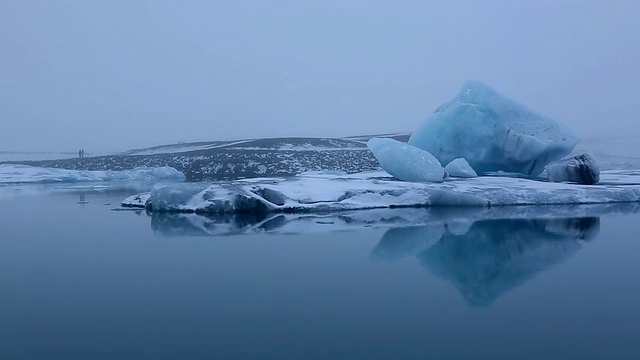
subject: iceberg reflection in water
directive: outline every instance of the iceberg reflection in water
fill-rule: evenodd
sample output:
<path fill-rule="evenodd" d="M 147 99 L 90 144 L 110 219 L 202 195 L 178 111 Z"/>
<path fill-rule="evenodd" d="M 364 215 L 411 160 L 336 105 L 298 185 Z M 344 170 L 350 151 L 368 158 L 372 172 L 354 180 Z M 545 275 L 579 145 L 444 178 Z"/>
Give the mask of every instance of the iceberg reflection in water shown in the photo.
<path fill-rule="evenodd" d="M 152 213 L 151 227 L 156 234 L 169 237 L 234 235 L 263 233 L 280 234 L 293 234 L 358 230 L 373 228 L 388 229 L 371 252 L 372 259 L 390 261 L 414 255 L 421 265 L 434 275 L 452 283 L 471 306 L 488 306 L 503 294 L 530 280 L 539 273 L 550 269 L 574 255 L 585 243 L 598 235 L 600 228 L 600 216 L 636 213 L 640 210 L 639 204 L 596 204 L 575 206 L 532 206 L 485 208 L 464 207 L 460 208 L 450 207 L 419 209 L 383 209 L 324 214 L 231 214 L 208 217 L 195 214 Z"/>
<path fill-rule="evenodd" d="M 399 232 L 392 242 L 394 249 L 378 249 L 373 252 L 375 256 L 388 259 L 417 253 L 418 249 L 425 249 L 439 240 L 443 236 L 467 234 L 475 222 L 486 220 L 524 219 L 522 220 L 538 219 L 549 227 L 554 223 L 552 219 L 562 219 L 596 217 L 604 215 L 625 214 L 640 212 L 640 203 L 623 203 L 621 204 L 600 204 L 565 206 L 509 206 L 488 208 L 484 207 L 443 207 L 421 208 L 377 209 L 319 213 L 311 212 L 294 214 L 278 213 L 247 213 L 225 214 L 165 213 L 166 212 L 147 213 L 152 216 L 151 225 L 153 232 L 161 236 L 217 236 L 264 233 L 280 234 L 325 233 L 340 231 L 350 231 L 374 228 L 391 229 L 391 233 Z M 513 227 L 525 226 L 519 223 Z M 385 235 L 384 243 L 386 238 L 393 235 Z"/>
<path fill-rule="evenodd" d="M 599 232 L 600 224 L 600 217 L 580 217 L 574 218 L 481 220 L 472 223 L 468 228 L 446 224 L 441 226 L 431 225 L 419 227 L 389 229 L 371 255 L 378 258 L 392 259 L 408 255 L 415 255 L 423 266 L 435 275 L 450 281 L 472 306 L 488 306 L 502 294 L 526 282 L 540 272 L 547 270 L 569 258 L 579 250 L 582 242 L 595 238 Z"/>

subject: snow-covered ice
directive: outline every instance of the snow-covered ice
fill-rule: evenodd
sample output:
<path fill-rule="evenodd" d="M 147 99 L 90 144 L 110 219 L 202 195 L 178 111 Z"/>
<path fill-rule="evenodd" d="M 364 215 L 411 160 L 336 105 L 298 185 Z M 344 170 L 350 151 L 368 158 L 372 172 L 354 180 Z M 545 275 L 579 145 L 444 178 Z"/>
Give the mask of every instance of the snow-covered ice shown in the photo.
<path fill-rule="evenodd" d="M 428 152 L 398 141 L 393 139 L 385 138 L 372 138 L 367 143 L 367 145 L 384 170 L 396 178 L 403 181 L 426 182 L 442 182 L 444 177 L 444 169 L 438 160 Z"/>
<path fill-rule="evenodd" d="M 484 176 L 466 179 L 450 179 L 440 183 L 405 182 L 395 180 L 386 172 L 372 172 L 347 175 L 334 175 L 326 174 L 299 176 L 288 178 L 259 178 L 209 184 L 169 184 L 156 187 L 151 192 L 151 205 L 154 212 L 242 213 L 277 212 L 291 213 L 403 207 L 456 206 L 496 206 L 519 205 L 617 203 L 640 201 L 640 170 L 634 171 L 605 171 L 601 173 L 601 182 L 596 185 L 584 185 L 550 182 L 532 179 L 494 176 Z"/>
<path fill-rule="evenodd" d="M 477 177 L 477 173 L 474 170 L 464 158 L 456 158 L 445 166 L 445 170 L 448 174 L 448 175 L 453 177 L 468 178 Z"/>
<path fill-rule="evenodd" d="M 168 166 L 160 167 L 139 167 L 134 169 L 117 171 L 113 170 L 101 171 L 73 170 L 53 168 L 47 168 L 35 167 L 24 165 L 0 164 L 0 184 L 37 183 L 61 183 L 84 182 L 121 181 L 157 181 L 161 180 L 176 181 L 185 181 L 185 175 L 173 168 Z"/>
<path fill-rule="evenodd" d="M 502 95 L 493 89 L 479 82 L 470 81 L 465 84 L 453 100 L 440 106 L 410 137 L 409 144 L 425 150 L 434 155 L 442 164 L 446 164 L 459 157 L 465 158 L 477 173 L 484 173 L 497 171 L 514 172 L 530 175 L 537 175 L 543 171 L 546 164 L 569 154 L 581 138 L 569 127 L 536 112 L 521 104 Z"/>
<path fill-rule="evenodd" d="M 144 192 L 146 193 L 142 193 L 135 195 L 130 196 L 126 198 L 121 202 L 121 206 L 125 207 L 140 208 L 145 208 L 146 205 L 150 197 L 150 192 Z"/>
<path fill-rule="evenodd" d="M 208 150 L 229 147 L 242 144 L 251 141 L 249 140 L 242 140 L 240 141 L 223 141 L 210 143 L 180 144 L 162 145 L 144 149 L 138 149 L 126 151 L 121 155 L 153 155 L 168 154 L 186 152 Z"/>

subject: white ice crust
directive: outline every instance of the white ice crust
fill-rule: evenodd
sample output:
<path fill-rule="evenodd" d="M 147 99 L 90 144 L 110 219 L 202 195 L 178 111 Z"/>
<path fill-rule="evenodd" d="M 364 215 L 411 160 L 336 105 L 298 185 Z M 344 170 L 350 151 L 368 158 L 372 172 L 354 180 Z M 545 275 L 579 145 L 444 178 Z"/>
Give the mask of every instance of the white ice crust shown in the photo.
<path fill-rule="evenodd" d="M 145 208 L 145 206 L 150 197 L 150 192 L 144 192 L 146 193 L 142 193 L 135 195 L 130 196 L 126 198 L 121 202 L 121 206 L 126 207 L 141 208 Z"/>
<path fill-rule="evenodd" d="M 396 178 L 403 181 L 424 182 L 442 182 L 444 175 L 444 169 L 438 160 L 428 152 L 402 142 L 387 138 L 372 138 L 367 143 L 367 145 L 384 170 Z"/>
<path fill-rule="evenodd" d="M 601 182 L 596 185 L 582 185 L 550 182 L 532 179 L 490 176 L 465 179 L 450 179 L 440 183 L 405 182 L 395 180 L 383 171 L 344 175 L 319 174 L 302 175 L 291 178 L 260 178 L 210 184 L 172 184 L 154 187 L 150 196 L 152 211 L 162 212 L 235 213 L 268 212 L 309 212 L 404 207 L 453 206 L 482 206 L 486 207 L 516 205 L 596 204 L 634 202 L 640 202 L 640 170 L 632 171 L 606 171 L 601 173 Z"/>
<path fill-rule="evenodd" d="M 479 82 L 470 81 L 464 84 L 461 90 L 453 100 L 440 106 L 410 137 L 409 143 L 434 155 L 442 164 L 446 164 L 459 157 L 465 158 L 478 174 L 497 171 L 514 172 L 530 175 L 537 175 L 543 171 L 545 165 L 570 153 L 580 139 L 572 129 L 498 93 L 493 89 Z"/>
<path fill-rule="evenodd" d="M 39 183 L 63 183 L 86 182 L 121 181 L 156 181 L 160 180 L 181 181 L 185 181 L 185 175 L 171 167 L 139 167 L 134 169 L 117 171 L 113 170 L 101 171 L 73 170 L 63 169 L 34 167 L 25 165 L 3 164 L 0 167 L 0 184 Z"/>
<path fill-rule="evenodd" d="M 477 177 L 477 174 L 469 164 L 464 158 L 456 158 L 444 167 L 449 176 L 455 177 L 466 178 L 470 178 Z"/>

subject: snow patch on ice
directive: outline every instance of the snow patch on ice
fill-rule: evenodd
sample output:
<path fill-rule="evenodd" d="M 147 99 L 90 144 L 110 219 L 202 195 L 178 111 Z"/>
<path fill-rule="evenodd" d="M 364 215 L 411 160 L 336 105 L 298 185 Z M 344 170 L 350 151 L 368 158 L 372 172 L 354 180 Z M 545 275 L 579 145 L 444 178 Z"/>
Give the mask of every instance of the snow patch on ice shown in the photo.
<path fill-rule="evenodd" d="M 121 206 L 126 207 L 141 208 L 145 208 L 146 204 L 150 197 L 150 193 L 146 192 L 148 193 L 143 193 L 131 196 L 126 198 L 121 202 Z"/>

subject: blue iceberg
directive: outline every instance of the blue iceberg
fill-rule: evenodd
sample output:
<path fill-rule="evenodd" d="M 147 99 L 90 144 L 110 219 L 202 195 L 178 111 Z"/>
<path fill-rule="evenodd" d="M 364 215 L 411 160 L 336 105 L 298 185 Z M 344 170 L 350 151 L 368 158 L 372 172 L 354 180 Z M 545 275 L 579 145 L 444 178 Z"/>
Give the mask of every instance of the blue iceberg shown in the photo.
<path fill-rule="evenodd" d="M 409 143 L 434 155 L 441 163 L 446 164 L 457 158 L 465 158 L 476 172 L 481 173 L 500 171 L 520 173 L 535 176 L 542 172 L 546 164 L 568 155 L 581 138 L 570 128 L 523 105 L 502 95 L 493 89 L 479 82 L 471 81 L 465 84 L 453 100 L 440 106 L 410 137 Z"/>

